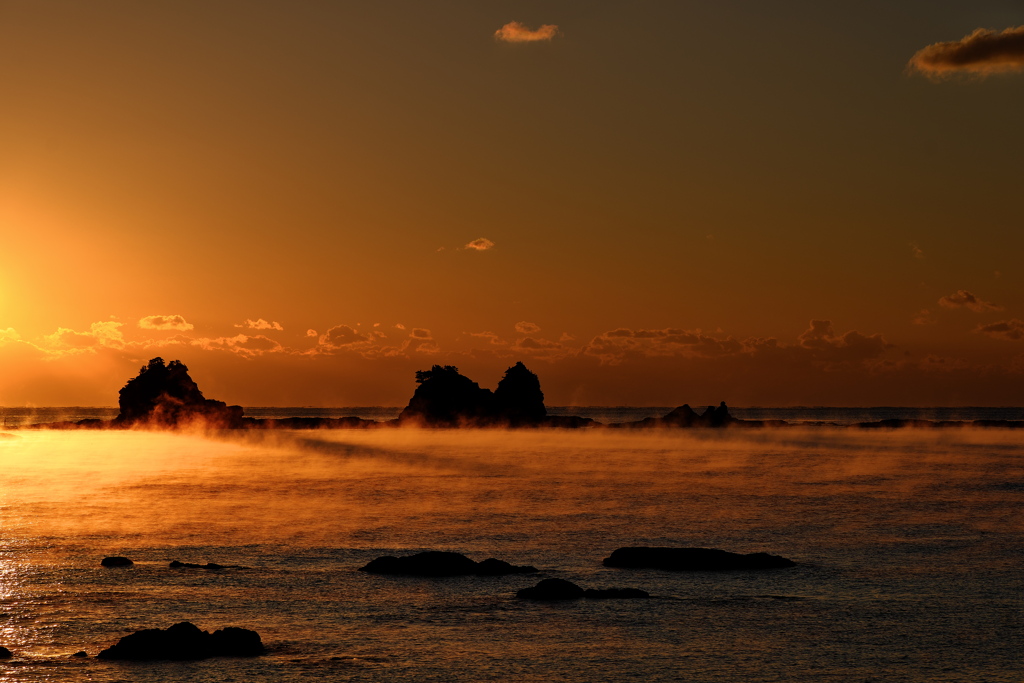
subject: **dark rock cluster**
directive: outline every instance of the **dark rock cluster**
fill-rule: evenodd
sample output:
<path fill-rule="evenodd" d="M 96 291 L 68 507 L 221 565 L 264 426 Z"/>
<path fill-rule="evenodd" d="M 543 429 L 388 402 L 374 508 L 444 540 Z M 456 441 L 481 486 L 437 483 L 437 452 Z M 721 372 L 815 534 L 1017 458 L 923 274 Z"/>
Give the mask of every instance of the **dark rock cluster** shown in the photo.
<path fill-rule="evenodd" d="M 537 568 L 530 566 L 516 566 L 504 561 L 492 558 L 477 562 L 459 553 L 442 551 L 425 551 L 414 555 L 401 557 L 387 556 L 378 557 L 358 570 L 374 574 L 426 576 L 431 577 L 476 575 L 481 576 L 494 576 L 537 572 Z"/>
<path fill-rule="evenodd" d="M 263 655 L 266 651 L 257 632 L 243 628 L 229 627 L 211 633 L 201 630 L 191 622 L 181 622 L 165 629 L 145 629 L 121 638 L 117 644 L 100 652 L 97 656 L 102 659 L 121 660 L 196 660 L 219 656 L 248 657 Z"/>
<path fill-rule="evenodd" d="M 731 426 L 765 426 L 763 421 L 742 420 L 734 417 L 730 414 L 725 403 L 721 402 L 718 407 L 708 406 L 703 413 L 699 414 L 687 404 L 677 407 L 664 416 L 660 417 L 650 417 L 634 422 L 613 424 L 608 426 L 618 428 L 674 427 L 683 428 L 719 428 Z"/>
<path fill-rule="evenodd" d="M 243 426 L 243 409 L 239 406 L 229 406 L 223 402 L 205 398 L 188 373 L 188 368 L 176 359 L 166 364 L 158 356 L 141 368 L 138 376 L 128 381 L 119 393 L 119 414 L 113 421 L 113 427 L 142 426 L 164 428 L 173 428 L 191 425 L 225 428 L 237 428 Z"/>
<path fill-rule="evenodd" d="M 494 392 L 483 388 L 460 373 L 456 367 L 435 365 L 429 370 L 416 371 L 417 387 L 409 403 L 398 418 L 400 424 L 412 423 L 435 427 L 452 427 L 497 425 L 516 426 L 539 425 L 545 421 L 546 410 L 538 376 L 518 362 L 507 370 Z"/>
<path fill-rule="evenodd" d="M 623 547 L 613 551 L 611 556 L 603 560 L 603 566 L 625 568 L 650 568 L 677 571 L 711 571 L 775 569 L 795 566 L 796 562 L 780 556 L 763 553 L 740 554 L 718 549 L 661 547 Z"/>
<path fill-rule="evenodd" d="M 134 564 L 132 560 L 126 557 L 120 556 L 109 556 L 101 559 L 101 565 L 108 568 L 115 567 L 124 567 L 131 566 Z"/>

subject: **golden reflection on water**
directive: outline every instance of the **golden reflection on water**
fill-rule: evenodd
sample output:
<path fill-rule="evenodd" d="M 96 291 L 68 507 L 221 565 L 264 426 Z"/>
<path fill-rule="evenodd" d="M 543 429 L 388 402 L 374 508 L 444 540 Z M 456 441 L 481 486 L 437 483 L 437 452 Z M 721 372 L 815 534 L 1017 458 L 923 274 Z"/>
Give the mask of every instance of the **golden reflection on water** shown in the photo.
<path fill-rule="evenodd" d="M 967 482 L 951 510 L 938 505 L 914 508 L 922 523 L 961 520 L 983 530 L 996 525 L 1021 525 L 1020 515 L 1008 514 L 1017 493 L 975 483 L 1021 480 L 1019 434 L 1002 430 L 862 432 L 854 430 L 801 429 L 730 432 L 585 432 L 409 429 L 278 432 L 224 432 L 207 436 L 145 432 L 64 432 L 24 431 L 0 442 L 0 464 L 7 476 L 0 498 L 6 536 L 118 537 L 134 544 L 280 542 L 416 545 L 416 531 L 447 526 L 478 534 L 481 526 L 507 524 L 516 516 L 533 519 L 540 530 L 588 514 L 597 528 L 630 520 L 639 535 L 704 532 L 728 524 L 733 532 L 798 521 L 806 500 L 829 497 L 856 510 L 859 501 L 925 500 L 941 489 L 947 497 L 953 477 Z M 993 513 L 964 520 L 963 509 L 972 505 L 989 505 Z M 846 530 L 851 530 L 864 522 L 853 516 Z"/>

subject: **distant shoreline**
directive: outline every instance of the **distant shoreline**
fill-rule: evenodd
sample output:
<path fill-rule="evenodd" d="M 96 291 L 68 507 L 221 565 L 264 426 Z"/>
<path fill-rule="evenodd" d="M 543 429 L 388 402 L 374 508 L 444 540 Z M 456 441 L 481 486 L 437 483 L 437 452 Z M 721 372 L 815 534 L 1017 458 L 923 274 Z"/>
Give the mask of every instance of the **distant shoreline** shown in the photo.
<path fill-rule="evenodd" d="M 1017 429 L 1024 427 L 1024 407 L 890 407 L 749 407 L 728 409 L 737 420 L 731 427 L 747 429 L 755 426 L 745 423 L 763 421 L 770 427 L 840 427 L 857 426 L 865 429 L 926 428 L 976 427 Z M 354 406 L 328 407 L 286 406 L 276 407 L 260 406 L 243 408 L 245 417 L 261 421 L 273 421 L 291 418 L 312 418 L 306 428 L 346 428 L 342 425 L 330 425 L 334 420 L 350 417 L 377 423 L 360 427 L 387 426 L 403 409 L 397 406 Z M 118 414 L 118 408 L 111 406 L 50 406 L 46 407 L 0 407 L 0 429 L 73 427 L 65 423 L 83 420 L 110 420 Z M 613 423 L 633 422 L 647 418 L 659 418 L 673 408 L 653 406 L 552 406 L 547 409 L 550 417 L 580 417 L 594 420 L 593 427 L 600 428 Z M 685 427 L 657 427 L 661 429 L 693 429 Z M 253 423 L 254 428 L 267 428 Z M 315 426 L 316 421 L 328 423 Z M 298 423 L 293 428 L 305 428 Z"/>

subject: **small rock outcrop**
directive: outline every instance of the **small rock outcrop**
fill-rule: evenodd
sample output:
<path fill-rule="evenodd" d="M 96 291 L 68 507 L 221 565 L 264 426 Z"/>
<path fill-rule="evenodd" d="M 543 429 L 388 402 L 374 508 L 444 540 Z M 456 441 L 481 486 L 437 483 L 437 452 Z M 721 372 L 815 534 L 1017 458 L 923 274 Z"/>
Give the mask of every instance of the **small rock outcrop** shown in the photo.
<path fill-rule="evenodd" d="M 131 566 L 135 563 L 131 559 L 121 556 L 110 556 L 102 559 L 100 564 L 104 567 L 126 567 Z"/>
<path fill-rule="evenodd" d="M 434 577 L 476 575 L 480 576 L 494 576 L 537 572 L 537 568 L 530 566 L 517 566 L 501 560 L 490 558 L 480 562 L 474 561 L 459 553 L 443 551 L 425 551 L 414 555 L 401 557 L 387 556 L 378 557 L 358 570 L 372 574 L 421 576 Z"/>
<path fill-rule="evenodd" d="M 13 656 L 12 652 L 6 647 L 0 647 L 0 659 L 8 659 Z"/>
<path fill-rule="evenodd" d="M 610 427 L 623 428 L 674 427 L 683 428 L 719 428 L 733 426 L 757 427 L 766 425 L 763 421 L 743 420 L 732 417 L 724 401 L 717 406 L 708 406 L 703 413 L 699 414 L 687 404 L 681 405 L 662 417 L 651 417 L 633 422 L 621 423 L 609 425 Z"/>
<path fill-rule="evenodd" d="M 614 551 L 611 556 L 603 560 L 604 566 L 623 568 L 649 568 L 676 571 L 703 571 L 756 570 L 785 568 L 795 566 L 796 562 L 780 556 L 763 553 L 739 554 L 718 549 L 696 548 L 651 547 L 623 547 Z"/>
<path fill-rule="evenodd" d="M 535 586 L 521 589 L 517 593 L 517 598 L 542 601 L 550 601 L 571 600 L 583 598 L 585 594 L 584 589 L 572 582 L 564 579 L 550 578 L 541 581 Z"/>
<path fill-rule="evenodd" d="M 646 591 L 634 588 L 609 588 L 605 589 L 586 589 L 583 596 L 588 599 L 645 599 L 650 597 L 650 594 Z"/>
<path fill-rule="evenodd" d="M 244 425 L 243 410 L 240 406 L 229 406 L 223 402 L 205 398 L 188 373 L 188 368 L 176 359 L 166 364 L 158 356 L 141 368 L 138 376 L 128 381 L 119 393 L 119 414 L 111 423 L 115 427 L 147 426 L 161 428 L 174 428 L 194 424 L 213 427 L 238 428 Z"/>
<path fill-rule="evenodd" d="M 169 563 L 169 568 L 187 568 L 211 570 L 232 569 L 241 568 L 234 565 L 223 565 L 211 562 L 203 564 L 184 562 L 174 560 Z"/>
<path fill-rule="evenodd" d="M 218 630 L 211 634 L 200 629 L 190 622 L 181 622 L 166 629 L 149 629 L 141 630 L 120 639 L 117 644 L 100 652 L 97 656 L 102 659 L 121 660 L 196 660 L 220 656 L 249 657 L 263 655 L 266 651 L 259 635 L 255 631 L 234 627 Z"/>

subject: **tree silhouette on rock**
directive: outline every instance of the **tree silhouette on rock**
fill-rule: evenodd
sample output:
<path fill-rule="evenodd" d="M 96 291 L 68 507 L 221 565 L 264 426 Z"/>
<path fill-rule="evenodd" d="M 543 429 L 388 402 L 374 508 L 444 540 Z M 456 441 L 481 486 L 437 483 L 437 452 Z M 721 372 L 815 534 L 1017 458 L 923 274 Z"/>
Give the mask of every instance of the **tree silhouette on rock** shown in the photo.
<path fill-rule="evenodd" d="M 129 426 L 144 425 L 158 427 L 180 427 L 186 424 L 203 422 L 206 426 L 227 427 L 239 427 L 242 423 L 242 408 L 238 406 L 228 406 L 223 402 L 205 398 L 197 385 L 188 374 L 188 368 L 177 359 L 165 364 L 162 358 L 157 357 L 141 368 L 138 376 L 128 381 L 119 393 L 119 414 L 113 423 L 118 426 Z"/>

